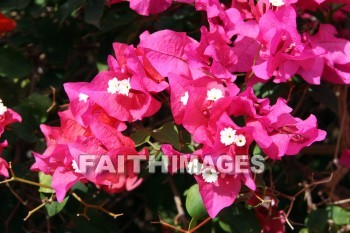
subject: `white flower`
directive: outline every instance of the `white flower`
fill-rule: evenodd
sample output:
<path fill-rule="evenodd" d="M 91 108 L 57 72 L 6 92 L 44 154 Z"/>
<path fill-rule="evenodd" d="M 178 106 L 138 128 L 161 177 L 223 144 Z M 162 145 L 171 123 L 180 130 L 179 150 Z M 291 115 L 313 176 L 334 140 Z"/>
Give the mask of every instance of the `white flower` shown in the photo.
<path fill-rule="evenodd" d="M 271 4 L 276 7 L 279 7 L 284 5 L 285 4 L 283 0 L 269 0 L 270 4 Z"/>
<path fill-rule="evenodd" d="M 206 168 L 202 171 L 202 176 L 205 182 L 209 183 L 213 183 L 217 181 L 218 177 L 218 173 L 219 174 L 214 168 L 208 168 L 210 167 Z"/>
<path fill-rule="evenodd" d="M 76 161 L 74 160 L 72 160 L 72 168 L 73 168 L 75 173 L 81 173 L 81 172 Z"/>
<path fill-rule="evenodd" d="M 234 143 L 235 141 L 236 134 L 236 130 L 231 129 L 233 128 L 228 127 L 224 129 L 220 132 L 220 139 L 221 143 L 222 143 L 227 146 L 228 146 Z"/>
<path fill-rule="evenodd" d="M 236 145 L 240 147 L 244 146 L 246 143 L 246 139 L 244 135 L 240 134 L 241 135 L 236 135 L 235 140 Z"/>
<path fill-rule="evenodd" d="M 79 96 L 79 101 L 82 101 L 86 103 L 89 97 L 89 96 L 83 93 L 80 93 Z"/>
<path fill-rule="evenodd" d="M 116 93 L 121 94 L 127 96 L 129 95 L 129 92 L 131 88 L 130 79 L 130 78 L 122 80 L 118 80 L 117 78 L 114 78 L 108 81 L 108 90 L 107 88 L 108 93 L 114 94 Z"/>
<path fill-rule="evenodd" d="M 219 99 L 224 97 L 223 94 L 223 93 L 220 89 L 214 88 L 211 89 L 207 91 L 207 96 L 206 100 L 217 101 Z"/>
<path fill-rule="evenodd" d="M 193 160 L 189 162 L 186 169 L 189 174 L 194 175 L 192 174 L 199 175 L 201 174 L 202 167 L 202 164 L 200 163 L 198 159 L 193 159 Z"/>
<path fill-rule="evenodd" d="M 128 96 L 129 92 L 130 88 L 131 90 L 130 78 L 122 80 L 120 82 L 119 88 L 120 87 L 119 89 L 119 93 L 123 95 Z"/>
<path fill-rule="evenodd" d="M 185 93 L 181 98 L 180 100 L 184 106 L 186 106 L 189 98 L 189 94 L 190 93 L 186 92 Z"/>
<path fill-rule="evenodd" d="M 7 110 L 7 109 L 6 105 L 5 107 L 1 99 L 0 100 L 0 116 L 4 114 Z"/>
<path fill-rule="evenodd" d="M 113 79 L 108 81 L 108 90 L 107 88 L 108 93 L 114 94 L 118 92 L 119 88 L 119 80 L 117 78 L 113 78 Z"/>

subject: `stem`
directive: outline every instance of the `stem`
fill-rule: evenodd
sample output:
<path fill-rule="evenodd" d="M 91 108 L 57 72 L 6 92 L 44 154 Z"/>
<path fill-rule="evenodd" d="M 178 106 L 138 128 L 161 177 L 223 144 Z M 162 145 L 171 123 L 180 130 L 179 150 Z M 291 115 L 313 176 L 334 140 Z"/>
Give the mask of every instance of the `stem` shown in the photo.
<path fill-rule="evenodd" d="M 262 46 L 262 44 L 260 44 L 259 48 L 254 58 L 253 65 L 251 66 L 255 66 L 256 64 L 257 59 L 260 53 Z M 246 83 L 251 79 L 254 74 L 253 70 L 252 70 L 248 77 L 246 82 L 244 83 Z"/>
<path fill-rule="evenodd" d="M 161 149 L 159 148 L 154 144 L 148 140 L 147 142 L 154 150 L 158 151 Z"/>
<path fill-rule="evenodd" d="M 24 179 L 16 177 L 12 177 L 15 178 L 12 180 L 17 181 L 23 183 L 25 183 L 31 185 L 45 188 L 50 189 L 54 190 L 53 189 L 51 186 L 39 183 Z"/>
<path fill-rule="evenodd" d="M 90 209 L 97 209 L 109 215 L 114 218 L 116 218 L 123 215 L 124 214 L 116 214 L 111 212 L 107 210 L 101 205 L 91 204 L 87 203 L 79 197 L 76 193 L 72 192 L 72 196 L 84 206 L 84 210 L 83 213 L 77 214 L 77 216 L 82 216 L 89 220 L 91 219 L 87 216 L 87 210 Z"/>
<path fill-rule="evenodd" d="M 180 195 L 171 176 L 169 175 L 168 174 L 167 180 L 170 186 L 173 193 L 174 198 L 174 202 L 175 202 L 178 214 L 176 215 L 175 219 L 175 223 L 176 225 L 179 219 L 182 222 L 183 226 L 187 228 L 187 227 L 189 224 L 189 223 L 185 215 L 185 211 L 184 211 Z"/>
<path fill-rule="evenodd" d="M 196 231 L 212 219 L 209 217 L 195 227 L 188 232 L 192 233 Z"/>
<path fill-rule="evenodd" d="M 89 217 L 87 215 L 87 210 L 90 208 L 97 209 L 115 218 L 119 217 L 120 216 L 124 214 L 116 214 L 111 212 L 107 210 L 101 205 L 89 204 L 82 200 L 76 193 L 72 192 L 72 196 L 76 199 L 83 205 L 84 205 L 84 211 L 82 214 L 78 214 L 79 217 L 81 215 L 87 218 L 89 221 Z M 9 169 L 12 176 L 12 177 L 8 179 L 1 182 L 0 181 L 0 185 L 6 183 L 7 184 L 13 181 L 16 181 L 34 186 L 41 187 L 53 190 L 51 186 L 32 181 L 17 177 L 16 176 L 12 168 L 12 165 L 10 161 L 9 165 Z M 48 199 L 44 200 L 42 204 L 41 204 L 33 210 L 29 211 L 28 215 L 24 218 L 24 222 L 25 221 L 34 213 L 42 208 L 47 204 L 52 202 L 55 197 L 55 196 L 54 192 L 51 197 Z M 19 196 L 14 194 L 18 199 L 23 201 Z"/>
<path fill-rule="evenodd" d="M 45 206 L 47 203 L 45 200 L 43 203 L 32 210 L 28 212 L 27 216 L 22 220 L 27 221 L 31 216 L 33 214 Z"/>

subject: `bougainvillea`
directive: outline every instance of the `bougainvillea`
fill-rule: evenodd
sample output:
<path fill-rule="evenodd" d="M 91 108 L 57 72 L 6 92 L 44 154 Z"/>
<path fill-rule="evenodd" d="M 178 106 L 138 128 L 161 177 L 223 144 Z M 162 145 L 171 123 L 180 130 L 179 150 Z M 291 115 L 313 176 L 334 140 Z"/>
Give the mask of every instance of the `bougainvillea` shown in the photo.
<path fill-rule="evenodd" d="M 0 141 L 1 139 L 0 146 L 0 156 L 1 156 L 3 149 L 7 147 L 8 145 L 7 140 L 3 141 L 1 137 L 4 132 L 6 127 L 11 124 L 17 122 L 21 122 L 21 116 L 19 115 L 11 109 L 7 108 L 1 99 L 0 100 Z M 6 177 L 10 176 L 9 175 L 8 170 L 9 165 L 8 164 L 4 159 L 0 157 L 0 175 Z"/>
<path fill-rule="evenodd" d="M 250 194 L 244 201 L 247 205 L 256 207 L 254 211 L 263 232 L 285 232 L 289 212 L 279 209 L 273 190 L 273 184 L 266 188 L 257 177 L 258 172 L 249 169 L 245 172 L 224 173 L 219 168 L 222 154 L 251 168 L 254 155 L 259 151 L 262 161 L 277 163 L 289 156 L 299 155 L 302 150 L 317 142 L 325 140 L 327 133 L 318 126 L 317 114 L 308 114 L 300 118 L 296 113 L 298 109 L 289 104 L 289 95 L 280 95 L 273 99 L 257 93 L 257 86 L 270 83 L 293 86 L 293 82 L 300 83 L 311 89 L 323 83 L 350 85 L 350 41 L 340 34 L 331 23 L 317 21 L 312 14 L 319 9 L 337 6 L 337 10 L 349 11 L 348 1 L 259 0 L 236 0 L 221 2 L 217 0 L 161 0 L 128 0 L 130 8 L 139 14 L 145 16 L 164 13 L 174 4 L 189 4 L 206 19 L 198 29 L 199 37 L 192 37 L 190 33 L 176 31 L 168 29 L 143 31 L 139 36 L 138 43 L 132 44 L 116 42 L 109 46 L 115 51 L 106 58 L 107 67 L 98 72 L 91 81 L 68 82 L 63 85 L 70 102 L 59 113 L 59 127 L 43 123 L 40 128 L 45 137 L 46 150 L 33 152 L 35 162 L 31 167 L 31 171 L 41 172 L 52 177 L 52 187 L 59 202 L 64 201 L 72 187 L 79 183 L 92 184 L 97 188 L 113 194 L 136 189 L 146 180 L 137 170 L 137 162 L 156 155 L 155 161 L 148 161 L 147 167 L 161 158 L 171 161 L 169 167 L 173 166 L 173 159 L 197 157 L 184 166 L 198 184 L 200 196 L 206 211 L 212 220 L 246 193 Z M 0 137 L 8 124 L 21 121 L 21 117 L 0 101 Z M 13 30 L 16 24 L 5 17 L 0 14 L 0 34 Z M 166 132 L 160 137 L 154 136 L 169 125 L 179 139 L 165 140 L 170 132 Z M 0 175 L 8 177 L 9 164 L 0 157 Z M 343 150 L 339 165 L 349 167 L 349 150 Z M 90 168 L 86 169 L 81 161 L 82 155 L 91 156 Z M 112 172 L 110 166 L 125 167 L 122 173 Z M 122 4 L 123 0 L 110 0 L 107 5 Z M 120 160 L 119 156 L 126 158 L 132 154 L 134 160 Z M 180 169 L 182 165 L 169 171 L 172 175 Z M 7 143 L 3 140 L 0 144 L 0 153 Z M 300 25 L 300 19 L 309 24 Z M 286 197 L 294 202 L 295 197 Z M 100 165 L 101 157 L 104 162 Z"/>
<path fill-rule="evenodd" d="M 127 129 L 125 122 L 134 122 L 153 115 L 160 109 L 161 104 L 156 97 L 159 92 L 167 93 L 170 97 L 170 105 L 175 122 L 182 125 L 193 137 L 194 141 L 204 146 L 198 151 L 194 151 L 200 156 L 210 154 L 215 157 L 225 153 L 233 157 L 237 154 L 249 154 L 249 145 L 255 141 L 270 159 L 280 159 L 285 155 L 297 155 L 300 150 L 316 141 L 324 140 L 326 133 L 317 128 L 317 119 L 312 115 L 305 120 L 292 116 L 285 100 L 280 98 L 275 105 L 270 105 L 268 99 L 258 99 L 250 87 L 242 93 L 234 82 L 236 78 L 233 72 L 247 72 L 246 81 L 249 87 L 259 81 L 265 82 L 271 78 L 277 83 L 288 81 L 297 74 L 310 84 L 320 84 L 322 76 L 329 82 L 349 84 L 350 73 L 346 73 L 350 66 L 349 57 L 350 42 L 334 36 L 336 30 L 329 25 L 321 25 L 317 35 L 301 34 L 297 30 L 295 1 L 259 1 L 258 5 L 250 5 L 252 13 L 259 14 L 249 19 L 234 7 L 228 7 L 215 0 L 203 0 L 194 2 L 196 9 L 207 13 L 209 28 L 201 28 L 202 38 L 200 43 L 183 33 L 166 30 L 153 33 L 145 32 L 140 36 L 140 43 L 135 47 L 119 43 L 114 43 L 115 57 L 109 56 L 108 61 L 109 70 L 100 72 L 90 83 L 67 83 L 65 87 L 71 102 L 71 111 L 61 115 L 61 133 L 52 134 L 50 128 L 42 126 L 48 142 L 49 149 L 44 155 L 34 154 L 37 162 L 32 168 L 53 175 L 53 185 L 58 195 L 58 200 L 63 200 L 64 194 L 78 179 L 86 178 L 97 185 L 107 183 L 108 178 L 100 183 L 94 178 L 75 175 L 72 165 L 75 156 L 71 148 L 80 148 L 79 153 L 110 154 L 127 145 L 100 146 L 103 151 L 97 150 L 101 134 L 106 142 L 126 141 L 121 133 Z M 202 171 L 202 175 L 195 175 L 204 203 L 210 216 L 215 217 L 223 207 L 231 205 L 240 191 L 241 181 L 254 191 L 255 185 L 251 176 L 239 178 L 235 176 L 222 178 L 214 174 L 214 178 L 206 179 L 204 175 L 206 171 Z M 158 13 L 165 10 L 171 5 L 171 1 L 154 2 L 150 1 L 130 1 L 130 7 L 141 14 L 146 15 Z M 242 44 L 253 47 L 240 52 L 246 52 L 243 62 L 237 51 Z M 232 119 L 239 116 L 245 117 L 245 125 L 241 127 L 236 125 Z M 100 130 L 103 125 L 116 133 L 103 134 Z M 233 141 L 226 141 L 222 138 L 229 133 Z M 67 161 L 59 170 L 55 164 Z M 89 145 L 92 141 L 96 148 L 92 152 Z M 133 142 L 129 140 L 130 151 L 134 150 Z M 60 148 L 62 142 L 65 146 L 64 152 Z M 243 143 L 236 142 L 241 136 Z M 238 41 L 232 40 L 233 35 L 237 37 Z M 216 173 L 215 168 L 211 168 L 211 173 Z M 71 123 L 67 123 L 68 113 Z M 50 141 L 55 143 L 53 149 Z"/>

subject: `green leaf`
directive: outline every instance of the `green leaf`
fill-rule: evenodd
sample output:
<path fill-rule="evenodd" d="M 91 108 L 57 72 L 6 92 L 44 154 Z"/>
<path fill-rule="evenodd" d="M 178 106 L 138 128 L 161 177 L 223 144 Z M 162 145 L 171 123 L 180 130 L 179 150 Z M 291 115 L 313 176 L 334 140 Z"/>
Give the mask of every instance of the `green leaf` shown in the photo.
<path fill-rule="evenodd" d="M 84 19 L 86 23 L 94 25 L 99 28 L 100 26 L 101 17 L 102 17 L 105 4 L 105 0 L 87 0 L 87 3 L 85 7 L 85 14 Z"/>
<path fill-rule="evenodd" d="M 84 193 L 87 193 L 88 189 L 88 186 L 84 184 L 79 181 L 72 187 L 72 190 L 76 191 L 78 190 Z"/>
<path fill-rule="evenodd" d="M 195 219 L 197 220 L 201 220 L 207 217 L 208 217 L 207 211 L 206 210 L 204 206 L 202 198 L 199 192 L 199 188 L 198 184 L 194 184 L 187 192 L 186 201 L 185 206 L 186 204 L 186 209 L 190 216 Z"/>
<path fill-rule="evenodd" d="M 196 218 L 192 218 L 189 225 L 188 230 L 190 230 L 194 228 L 194 226 L 195 228 L 198 223 L 198 220 Z"/>
<path fill-rule="evenodd" d="M 138 16 L 134 13 L 136 12 L 124 10 L 118 14 L 118 11 L 116 15 L 115 12 L 115 11 L 107 13 L 106 14 L 102 19 L 101 24 L 101 28 L 103 32 L 107 32 L 122 26 L 129 25 L 133 23 L 137 17 Z"/>
<path fill-rule="evenodd" d="M 47 204 L 45 206 L 49 217 L 51 217 L 57 214 L 61 211 L 62 211 L 66 204 L 69 198 L 70 197 L 67 197 L 60 203 L 56 201 L 51 202 L 53 203 Z"/>
<path fill-rule="evenodd" d="M 48 97 L 37 93 L 33 93 L 33 94 L 23 101 L 22 105 L 30 108 L 36 113 L 42 117 L 47 115 L 47 109 L 51 106 L 52 102 Z"/>
<path fill-rule="evenodd" d="M 101 63 L 98 62 L 96 65 L 99 72 L 102 71 L 108 70 L 108 68 L 109 68 L 107 64 Z"/>
<path fill-rule="evenodd" d="M 143 144 L 148 141 L 149 141 L 151 134 L 151 132 L 149 130 L 145 129 L 139 129 L 134 133 L 129 136 L 133 139 L 134 143 L 135 141 L 136 146 L 139 146 Z"/>
<path fill-rule="evenodd" d="M 328 224 L 327 225 L 328 219 L 328 213 L 326 209 L 318 209 L 318 210 L 311 212 L 308 216 L 305 221 L 306 225 L 311 233 L 320 233 L 325 232 L 325 230 Z"/>
<path fill-rule="evenodd" d="M 328 207 L 329 211 L 330 211 L 331 217 L 337 225 L 345 225 L 350 224 L 350 212 L 338 206 L 331 206 L 333 207 Z"/>
<path fill-rule="evenodd" d="M 224 231 L 229 233 L 233 232 L 232 228 L 231 228 L 230 224 L 227 223 L 219 220 L 218 225 L 219 223 L 220 228 Z"/>
<path fill-rule="evenodd" d="M 46 0 L 35 0 L 35 2 L 37 5 L 44 6 L 46 4 Z"/>
<path fill-rule="evenodd" d="M 167 123 L 162 126 L 162 127 L 155 132 L 152 133 L 152 137 L 156 139 L 159 142 L 164 143 L 168 143 L 172 145 L 174 147 L 179 150 L 181 149 L 180 147 L 179 134 L 178 130 L 175 124 L 170 122 Z"/>
<path fill-rule="evenodd" d="M 252 209 L 247 209 L 246 207 L 242 206 L 232 206 L 228 208 L 226 208 L 220 212 L 219 217 L 219 225 L 225 232 L 232 233 L 259 233 L 260 231 L 259 223 L 255 213 Z"/>
<path fill-rule="evenodd" d="M 28 142 L 35 142 L 39 139 L 36 135 L 36 131 L 40 128 L 38 127 L 40 123 L 37 116 L 34 114 L 33 110 L 27 107 L 20 105 L 13 108 L 16 112 L 22 116 L 22 122 L 20 123 L 16 123 L 10 126 L 14 129 L 14 131 L 18 136 L 20 138 Z"/>
<path fill-rule="evenodd" d="M 0 74 L 1 74 L 10 78 L 22 78 L 30 74 L 31 70 L 31 63 L 24 57 L 22 53 L 18 51 L 11 48 L 0 48 Z"/>
<path fill-rule="evenodd" d="M 259 146 L 257 145 L 256 144 L 253 150 L 253 155 L 262 155 L 262 152 Z"/>
<path fill-rule="evenodd" d="M 44 185 L 51 186 L 52 182 L 52 177 L 51 175 L 47 175 L 41 172 L 39 172 L 39 183 Z M 52 193 L 56 192 L 54 190 L 42 187 L 40 187 L 39 190 L 39 192 L 46 193 Z"/>

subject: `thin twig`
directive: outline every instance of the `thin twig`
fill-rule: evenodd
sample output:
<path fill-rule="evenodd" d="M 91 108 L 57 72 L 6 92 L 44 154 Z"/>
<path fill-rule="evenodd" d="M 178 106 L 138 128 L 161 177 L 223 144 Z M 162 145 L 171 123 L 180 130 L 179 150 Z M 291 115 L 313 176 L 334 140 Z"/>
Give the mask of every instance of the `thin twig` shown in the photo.
<path fill-rule="evenodd" d="M 72 196 L 76 199 L 83 205 L 84 205 L 84 211 L 82 214 L 78 214 L 79 217 L 80 215 L 86 217 L 89 221 L 89 217 L 87 215 L 87 210 L 90 208 L 97 209 L 105 213 L 106 213 L 114 218 L 116 218 L 124 214 L 116 214 L 109 211 L 104 208 L 103 209 L 103 205 L 99 205 L 89 204 L 82 200 L 76 193 L 72 192 Z M 8 179 L 1 182 L 0 183 L 1 184 L 7 184 L 11 182 L 16 181 L 23 183 L 25 183 L 31 185 L 45 188 L 53 190 L 51 186 L 39 183 L 21 178 L 17 177 L 13 171 L 11 162 L 10 161 L 9 166 L 10 173 L 12 177 Z M 45 206 L 45 204 L 52 202 L 54 197 L 55 197 L 55 194 L 53 194 L 50 199 L 49 199 L 45 201 L 40 205 L 34 209 L 30 211 L 29 212 L 27 216 L 24 220 L 26 221 L 31 215 L 40 209 Z M 23 201 L 20 197 L 19 199 L 21 199 L 23 203 Z"/>
<path fill-rule="evenodd" d="M 305 184 L 304 187 L 295 194 L 292 196 L 278 192 L 272 189 L 272 194 L 276 196 L 281 196 L 290 200 L 290 204 L 287 211 L 284 215 L 284 219 L 285 219 L 287 223 L 291 228 L 293 231 L 294 227 L 292 225 L 290 220 L 288 219 L 291 212 L 293 208 L 296 198 L 307 190 L 314 186 L 321 184 L 330 182 L 332 180 L 333 174 L 333 172 L 329 177 L 318 181 L 314 181 L 309 184 Z"/>
<path fill-rule="evenodd" d="M 193 233 L 197 231 L 197 230 L 203 226 L 212 219 L 209 217 L 207 218 L 195 227 L 190 230 L 189 233 Z"/>
<path fill-rule="evenodd" d="M 56 89 L 54 87 L 50 86 L 50 87 L 52 91 L 53 97 L 51 106 L 47 109 L 47 113 L 49 112 L 57 105 L 56 100 Z"/>
<path fill-rule="evenodd" d="M 332 204 L 337 205 L 348 203 L 350 202 L 350 198 L 345 199 L 341 200 L 340 200 L 332 203 Z"/>
<path fill-rule="evenodd" d="M 23 220 L 26 221 L 36 212 L 42 208 L 47 204 L 52 203 L 53 199 L 54 201 L 55 195 L 56 194 L 52 194 L 50 198 L 44 198 L 46 199 L 42 200 L 42 204 L 41 204 L 35 208 L 29 211 L 27 215 Z"/>
<path fill-rule="evenodd" d="M 179 219 L 182 223 L 183 227 L 187 228 L 189 222 L 186 217 L 185 214 L 185 212 L 183 208 L 181 198 L 179 193 L 177 189 L 171 176 L 169 175 L 168 174 L 167 180 L 170 186 L 173 193 L 174 198 L 174 202 L 175 202 L 178 214 L 175 217 L 175 224 L 177 224 Z"/>
<path fill-rule="evenodd" d="M 8 217 L 7 218 L 5 222 L 6 233 L 9 233 L 9 229 L 7 228 L 9 228 L 9 224 L 12 219 L 17 211 L 20 205 L 20 201 L 19 203 L 18 201 L 15 207 Z"/>
<path fill-rule="evenodd" d="M 27 202 L 22 199 L 13 189 L 8 182 L 7 184 L 6 182 L 6 185 L 9 189 L 12 194 L 19 200 L 22 205 L 26 206 L 27 204 Z"/>
<path fill-rule="evenodd" d="M 10 161 L 9 166 L 10 173 L 12 177 L 1 182 L 0 181 L 0 185 L 3 184 L 9 183 L 15 181 L 22 182 L 20 183 L 25 183 L 31 185 L 45 188 L 50 189 L 54 189 L 51 186 L 47 185 L 32 181 L 17 177 L 14 172 L 12 168 L 12 164 Z"/>
<path fill-rule="evenodd" d="M 195 232 L 203 226 L 212 219 L 209 217 L 205 219 L 205 220 L 200 223 L 195 227 L 189 230 L 185 230 L 172 225 L 162 220 L 161 216 L 159 214 L 159 222 L 150 222 L 153 224 L 160 224 L 165 227 L 167 227 L 176 231 L 184 233 L 193 233 Z"/>
<path fill-rule="evenodd" d="M 82 213 L 78 213 L 77 216 L 82 216 L 86 218 L 87 220 L 91 220 L 90 219 L 87 214 L 88 209 L 97 209 L 107 214 L 116 219 L 118 217 L 124 215 L 122 214 L 116 214 L 109 211 L 104 208 L 103 205 L 99 205 L 86 203 L 86 202 L 79 197 L 76 193 L 72 192 L 72 196 L 84 206 L 84 209 Z"/>

